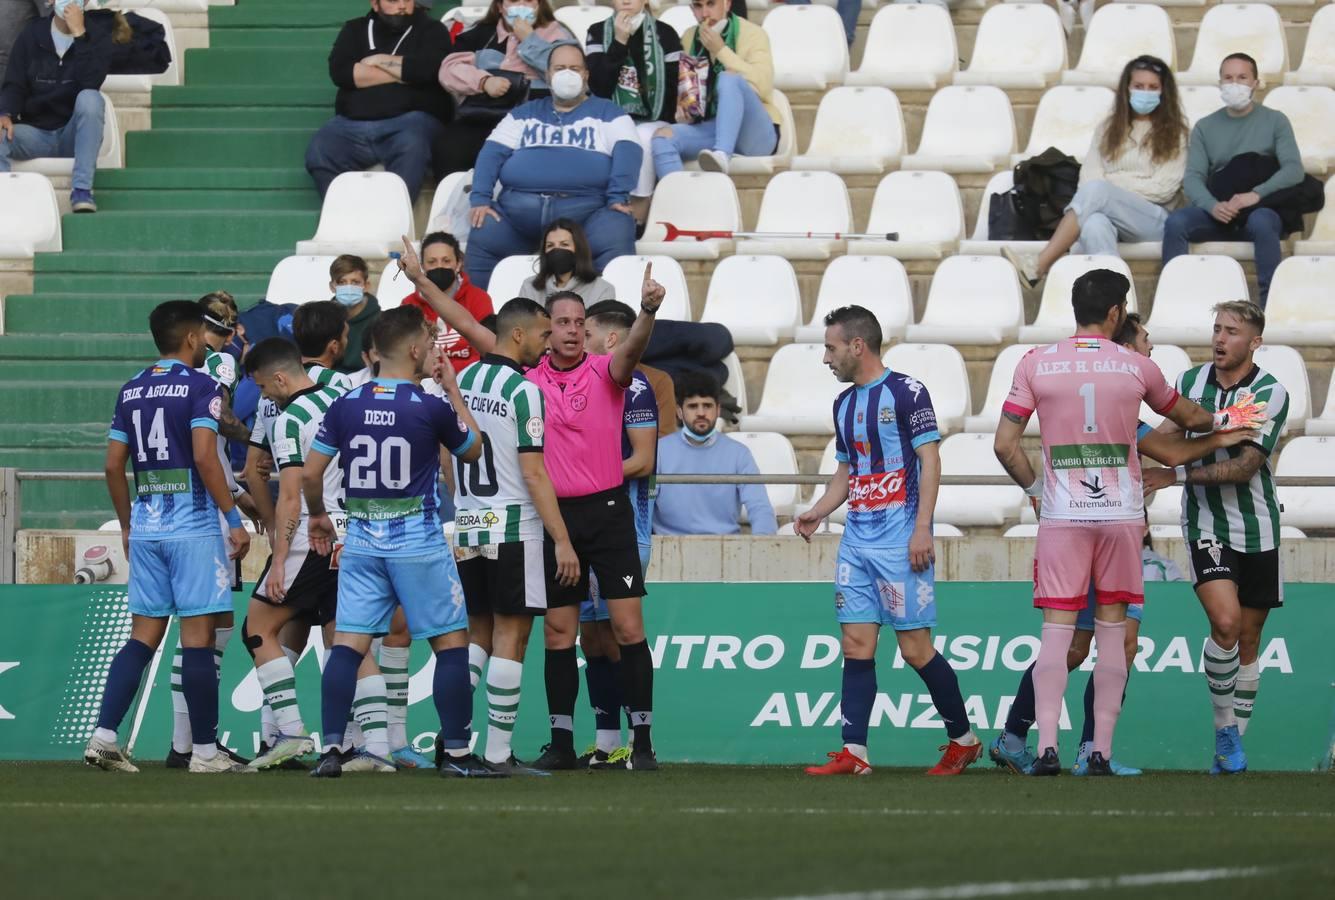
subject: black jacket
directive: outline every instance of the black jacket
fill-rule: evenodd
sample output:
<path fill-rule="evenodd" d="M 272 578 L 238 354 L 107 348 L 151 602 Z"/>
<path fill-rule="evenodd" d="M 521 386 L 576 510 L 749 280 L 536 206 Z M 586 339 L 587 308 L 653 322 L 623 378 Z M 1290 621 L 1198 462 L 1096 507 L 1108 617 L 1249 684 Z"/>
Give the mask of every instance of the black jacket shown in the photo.
<path fill-rule="evenodd" d="M 1304 175 L 1303 180 L 1296 185 L 1276 191 L 1261 199 L 1259 205 L 1242 210 L 1230 225 L 1240 231 L 1253 209 L 1266 208 L 1275 210 L 1281 218 L 1283 237 L 1304 230 L 1303 214 L 1321 211 L 1324 204 L 1324 188 L 1321 182 L 1310 175 Z M 1266 181 L 1279 170 L 1280 164 L 1275 157 L 1258 153 L 1245 153 L 1234 157 L 1209 177 L 1207 187 L 1219 202 L 1226 201 L 1235 195 L 1252 191 L 1254 187 Z"/>
<path fill-rule="evenodd" d="M 32 127 L 50 131 L 64 127 L 72 116 L 77 95 L 84 90 L 99 90 L 108 73 L 112 48 L 109 33 L 98 29 L 87 29 L 85 35 L 74 42 L 63 59 L 57 55 L 51 33 L 52 21 L 48 16 L 29 22 L 15 40 L 0 93 L 0 112 Z"/>
<path fill-rule="evenodd" d="M 590 25 L 586 40 L 587 64 L 589 71 L 589 87 L 592 94 L 609 99 L 613 98 L 620 72 L 628 59 L 633 59 L 638 68 L 644 68 L 642 40 L 633 35 L 628 43 L 623 45 L 615 39 L 614 33 L 604 36 L 604 31 L 613 31 L 610 19 Z M 669 124 L 674 124 L 677 109 L 679 60 L 682 49 L 681 40 L 674 28 L 659 20 L 655 20 L 657 35 L 664 54 L 664 87 L 660 110 L 652 111 L 653 118 Z"/>
<path fill-rule="evenodd" d="M 374 11 L 346 22 L 335 42 L 329 58 L 330 78 L 339 87 L 335 107 L 337 114 L 353 120 L 383 120 L 414 111 L 428 112 L 445 123 L 452 118 L 453 102 L 449 95 L 438 83 L 438 71 L 446 55 L 452 52 L 452 41 L 447 28 L 421 8 L 414 15 L 410 31 L 397 33 L 391 31 L 379 21 Z M 355 64 L 379 52 L 403 57 L 402 84 L 393 83 L 366 88 L 356 88 L 353 72 Z M 368 23 L 375 42 L 368 40 Z"/>

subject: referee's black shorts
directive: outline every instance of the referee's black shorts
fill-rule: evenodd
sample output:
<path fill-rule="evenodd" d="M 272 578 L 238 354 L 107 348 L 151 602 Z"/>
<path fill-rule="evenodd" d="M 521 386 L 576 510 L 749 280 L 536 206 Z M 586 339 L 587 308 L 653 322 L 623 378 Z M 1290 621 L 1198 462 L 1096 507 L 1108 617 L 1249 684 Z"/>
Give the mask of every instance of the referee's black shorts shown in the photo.
<path fill-rule="evenodd" d="M 581 565 L 580 581 L 572 587 L 562 586 L 556 579 L 555 547 L 550 535 L 545 535 L 544 551 L 548 581 L 548 608 L 559 608 L 579 604 L 590 597 L 589 573 L 596 575 L 603 598 L 615 600 L 646 595 L 634 517 L 628 494 L 623 485 L 600 493 L 570 498 L 558 498 L 559 508 Z"/>

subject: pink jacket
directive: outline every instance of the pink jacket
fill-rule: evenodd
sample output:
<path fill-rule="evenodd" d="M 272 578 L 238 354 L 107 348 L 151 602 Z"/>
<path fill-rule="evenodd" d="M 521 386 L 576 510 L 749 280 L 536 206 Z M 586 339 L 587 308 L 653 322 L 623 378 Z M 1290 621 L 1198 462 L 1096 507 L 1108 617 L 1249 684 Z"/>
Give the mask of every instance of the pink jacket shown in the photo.
<path fill-rule="evenodd" d="M 537 85 L 544 86 L 547 61 L 554 43 L 560 41 L 574 42 L 574 38 L 564 25 L 555 21 L 535 30 L 529 38 L 521 42 L 500 24 L 496 24 L 496 38 L 504 41 L 506 52 L 500 69 L 522 73 Z M 438 80 L 445 89 L 458 96 L 470 96 L 479 93 L 481 81 L 487 73 L 474 65 L 475 53 L 471 51 L 450 53 L 441 64 Z"/>

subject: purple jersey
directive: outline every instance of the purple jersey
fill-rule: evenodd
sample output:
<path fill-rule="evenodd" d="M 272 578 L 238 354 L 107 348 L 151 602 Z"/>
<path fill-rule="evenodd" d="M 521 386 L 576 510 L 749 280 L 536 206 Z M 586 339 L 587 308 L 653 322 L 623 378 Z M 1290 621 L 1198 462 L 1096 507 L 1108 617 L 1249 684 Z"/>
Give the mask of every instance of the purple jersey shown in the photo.
<path fill-rule="evenodd" d="M 628 459 L 633 454 L 628 434 L 631 429 L 653 428 L 655 437 L 655 469 L 657 445 L 658 407 L 655 394 L 647 378 L 640 371 L 635 371 L 626 392 L 624 402 L 624 425 L 622 437 L 622 459 Z M 650 545 L 654 503 L 657 491 L 655 472 L 647 476 L 630 480 L 626 482 L 636 522 L 637 542 L 642 546 Z"/>

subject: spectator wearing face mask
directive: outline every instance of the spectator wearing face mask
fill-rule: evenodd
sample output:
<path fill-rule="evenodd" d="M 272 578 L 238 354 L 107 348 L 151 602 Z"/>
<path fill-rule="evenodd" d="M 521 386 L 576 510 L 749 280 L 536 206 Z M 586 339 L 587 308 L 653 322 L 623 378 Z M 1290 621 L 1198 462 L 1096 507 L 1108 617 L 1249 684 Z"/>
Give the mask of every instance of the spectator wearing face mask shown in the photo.
<path fill-rule="evenodd" d="M 343 359 L 333 367 L 338 371 L 345 374 L 356 372 L 364 366 L 361 356 L 362 334 L 371 327 L 381 311 L 376 297 L 366 290 L 369 283 L 369 267 L 363 258 L 354 255 L 344 254 L 336 258 L 330 267 L 330 289 L 333 293 L 333 299 L 346 309 L 348 318 L 348 335 Z"/>
<path fill-rule="evenodd" d="M 474 285 L 463 272 L 464 254 L 457 239 L 447 232 L 433 232 L 423 238 L 420 249 L 422 265 L 426 275 L 434 285 L 468 310 L 471 315 L 480 322 L 493 313 L 493 303 L 488 293 Z M 480 353 L 453 328 L 442 319 L 415 290 L 402 303 L 418 307 L 434 331 L 437 350 L 451 365 L 456 373 L 482 358 Z"/>
<path fill-rule="evenodd" d="M 568 219 L 558 219 L 545 228 L 539 250 L 538 269 L 534 276 L 524 280 L 518 295 L 545 305 L 549 297 L 558 292 L 573 292 L 582 297 L 587 307 L 604 300 L 616 299 L 613 286 L 599 276 L 594 266 L 587 239 L 578 223 Z"/>
<path fill-rule="evenodd" d="M 1191 242 L 1250 240 L 1253 244 L 1260 305 L 1265 306 L 1271 279 L 1281 259 L 1281 239 L 1286 228 L 1278 211 L 1267 204 L 1269 199 L 1304 180 L 1304 168 L 1291 124 L 1283 113 L 1264 107 L 1253 96 L 1260 84 L 1256 61 L 1245 53 L 1233 53 L 1223 59 L 1220 71 L 1223 108 L 1199 120 L 1191 132 L 1183 188 L 1190 205 L 1171 213 L 1165 226 L 1162 250 L 1163 263 L 1189 252 Z M 1238 178 L 1221 178 L 1221 173 L 1239 158 L 1250 153 L 1266 166 L 1262 174 L 1238 184 Z M 1248 169 L 1256 171 L 1256 163 L 1244 163 Z"/>
<path fill-rule="evenodd" d="M 525 103 L 508 114 L 490 135 L 477 160 L 470 199 L 471 230 L 466 268 L 474 283 L 486 286 L 499 259 L 526 252 L 539 241 L 545 225 L 561 217 L 582 224 L 596 268 L 600 271 L 614 256 L 634 254 L 635 224 L 627 201 L 638 176 L 642 154 L 632 119 L 612 101 L 588 95 L 584 52 L 577 44 L 560 44 L 550 55 L 548 78 L 553 96 Z M 492 199 L 496 183 L 504 185 L 498 198 Z"/>

